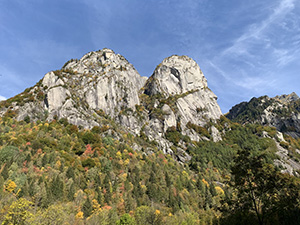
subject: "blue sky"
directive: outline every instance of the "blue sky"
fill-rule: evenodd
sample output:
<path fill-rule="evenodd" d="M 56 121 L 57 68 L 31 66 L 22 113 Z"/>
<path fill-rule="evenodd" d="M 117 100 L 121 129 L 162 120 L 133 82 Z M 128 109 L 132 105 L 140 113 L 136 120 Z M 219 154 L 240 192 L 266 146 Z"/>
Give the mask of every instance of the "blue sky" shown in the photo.
<path fill-rule="evenodd" d="M 150 76 L 155 68 L 164 58 L 174 54 L 190 56 L 198 63 L 208 81 L 209 86 L 218 97 L 218 102 L 224 114 L 234 105 L 243 101 L 248 101 L 254 96 L 288 94 L 294 91 L 300 95 L 300 1 L 292 0 L 183 0 L 80 0 L 0 0 L 0 97 L 9 98 L 21 92 L 28 87 L 32 86 L 38 81 L 49 71 L 59 69 L 71 58 L 81 58 L 85 53 L 107 47 L 124 56 L 129 62 L 133 64 L 142 76 Z"/>

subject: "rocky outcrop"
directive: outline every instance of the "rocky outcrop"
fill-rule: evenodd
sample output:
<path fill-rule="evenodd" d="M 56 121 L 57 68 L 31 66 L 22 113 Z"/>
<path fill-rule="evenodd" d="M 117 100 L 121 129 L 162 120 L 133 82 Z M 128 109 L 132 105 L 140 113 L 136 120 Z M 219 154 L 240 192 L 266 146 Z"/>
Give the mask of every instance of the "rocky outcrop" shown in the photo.
<path fill-rule="evenodd" d="M 284 104 L 288 104 L 292 102 L 294 102 L 298 100 L 299 100 L 299 96 L 294 92 L 290 93 L 292 94 L 287 95 L 283 94 L 284 95 L 279 95 L 273 98 L 279 101 Z"/>
<path fill-rule="evenodd" d="M 123 56 L 116 54 L 111 50 L 107 49 L 101 51 L 88 53 L 79 60 L 72 60 L 66 63 L 59 75 L 67 78 L 68 87 L 71 87 L 70 93 L 64 93 L 63 89 L 53 90 L 51 94 L 57 93 L 56 98 L 49 98 L 52 96 L 48 94 L 49 110 L 52 113 L 51 103 L 60 106 L 62 100 L 66 95 L 71 97 L 75 95 L 77 99 L 73 99 L 75 102 L 79 100 L 79 104 L 84 103 L 89 109 L 96 110 L 103 110 L 108 115 L 114 118 L 119 114 L 121 110 L 129 108 L 133 110 L 135 109 L 135 105 L 139 105 L 139 100 L 138 93 L 140 89 L 144 84 L 146 78 L 141 77 L 135 69 Z M 51 81 L 55 82 L 55 86 L 64 84 L 58 77 L 54 77 L 52 72 Z M 49 76 L 46 75 L 43 80 L 43 84 L 48 86 L 49 82 Z"/>
<path fill-rule="evenodd" d="M 232 108 L 226 116 L 230 119 L 236 122 L 245 123 L 259 123 L 263 125 L 271 126 L 276 127 L 277 130 L 284 133 L 296 138 L 300 137 L 300 99 L 295 93 L 291 93 L 293 94 L 277 96 L 273 98 L 266 96 L 251 99 L 249 102 L 244 102 L 237 105 Z"/>
<path fill-rule="evenodd" d="M 217 120 L 222 114 L 217 102 L 217 96 L 208 88 L 206 79 L 196 62 L 187 56 L 180 56 L 174 55 L 163 60 L 163 61 L 155 70 L 152 76 L 148 80 L 144 88 L 144 93 L 152 98 L 154 103 L 152 111 L 161 111 L 160 115 L 166 115 L 161 120 L 162 128 L 165 132 L 170 127 L 180 124 L 180 129 L 184 131 L 188 129 L 186 124 L 191 123 L 199 126 L 203 126 L 210 120 Z"/>
<path fill-rule="evenodd" d="M 276 146 L 278 150 L 276 153 L 279 157 L 279 159 L 277 159 L 274 161 L 275 165 L 281 168 L 281 172 L 284 173 L 289 173 L 290 175 L 294 175 L 299 176 L 300 164 L 292 158 L 289 155 L 288 150 L 284 148 L 277 142 L 276 141 Z M 295 150 L 298 151 L 299 153 L 299 150 Z"/>

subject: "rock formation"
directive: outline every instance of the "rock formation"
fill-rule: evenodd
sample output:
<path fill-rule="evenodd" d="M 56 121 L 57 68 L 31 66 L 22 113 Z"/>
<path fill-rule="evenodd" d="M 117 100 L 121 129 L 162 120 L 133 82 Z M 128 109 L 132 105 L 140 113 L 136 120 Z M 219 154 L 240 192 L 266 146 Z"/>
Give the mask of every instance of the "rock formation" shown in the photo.
<path fill-rule="evenodd" d="M 191 131 L 187 126 L 188 123 L 200 126 L 204 126 L 210 119 L 215 120 L 219 118 L 222 114 L 217 102 L 217 98 L 213 92 L 208 88 L 206 79 L 196 62 L 187 56 L 180 56 L 174 55 L 163 60 L 161 64 L 157 66 L 152 76 L 148 79 L 144 88 L 144 94 L 152 99 L 152 104 L 150 107 L 150 122 L 156 131 L 157 129 L 162 135 L 171 127 L 176 127 L 181 130 L 184 135 Z M 192 138 L 193 139 L 199 140 L 199 137 Z"/>
<path fill-rule="evenodd" d="M 231 109 L 227 115 L 228 118 L 234 121 L 242 123 L 259 123 L 263 125 L 273 126 L 279 131 L 287 134 L 295 138 L 300 137 L 300 98 L 294 93 L 287 95 L 283 95 L 272 98 L 265 96 L 258 98 L 253 98 L 248 102 L 243 102 L 235 106 Z"/>
<path fill-rule="evenodd" d="M 70 123 L 86 128 L 91 128 L 95 126 L 101 126 L 104 118 L 114 120 L 123 128 L 136 135 L 144 135 L 150 140 L 156 141 L 165 153 L 172 153 L 171 146 L 174 144 L 167 140 L 166 136 L 170 129 L 174 129 L 182 135 L 187 135 L 193 140 L 208 139 L 199 130 L 203 129 L 210 130 L 215 141 L 222 140 L 216 128 L 205 127 L 209 121 L 218 119 L 222 114 L 217 102 L 217 98 L 207 86 L 207 81 L 196 62 L 187 56 L 172 56 L 165 59 L 155 70 L 151 78 L 141 77 L 134 67 L 122 56 L 109 49 L 105 49 L 88 53 L 79 60 L 73 59 L 67 62 L 61 70 L 53 71 L 46 74 L 43 79 L 33 87 L 1 104 L 0 116 L 10 111 L 14 112 L 15 118 L 19 120 L 30 119 L 31 121 L 60 119 L 65 118 Z M 172 149 L 177 148 L 178 156 L 183 161 L 189 158 L 184 152 L 183 147 L 179 144 Z"/>

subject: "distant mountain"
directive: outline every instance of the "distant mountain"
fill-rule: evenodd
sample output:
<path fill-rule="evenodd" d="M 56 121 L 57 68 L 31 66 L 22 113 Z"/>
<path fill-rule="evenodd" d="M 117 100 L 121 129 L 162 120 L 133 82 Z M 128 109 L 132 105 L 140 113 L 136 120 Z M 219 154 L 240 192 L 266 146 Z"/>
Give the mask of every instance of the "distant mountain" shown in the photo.
<path fill-rule="evenodd" d="M 285 133 L 295 138 L 300 137 L 300 100 L 297 94 L 293 93 L 286 95 L 277 96 L 273 98 L 267 96 L 263 96 L 258 98 L 253 98 L 248 102 L 243 102 L 233 107 L 226 116 L 230 120 L 244 124 L 249 123 L 258 123 L 264 125 L 276 127 L 278 131 Z"/>

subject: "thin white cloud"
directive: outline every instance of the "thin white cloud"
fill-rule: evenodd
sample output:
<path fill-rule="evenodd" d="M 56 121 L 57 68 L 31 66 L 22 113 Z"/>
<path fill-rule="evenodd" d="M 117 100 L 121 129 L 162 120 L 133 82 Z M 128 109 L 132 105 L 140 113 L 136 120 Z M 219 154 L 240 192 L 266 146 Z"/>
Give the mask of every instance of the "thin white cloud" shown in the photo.
<path fill-rule="evenodd" d="M 234 71 L 235 73 L 239 74 L 238 78 L 233 78 L 230 74 L 225 72 L 219 67 L 212 62 L 210 60 L 208 63 L 214 70 L 218 74 L 222 76 L 226 81 L 227 82 L 245 90 L 247 90 L 247 92 L 251 91 L 255 92 L 255 94 L 259 93 L 263 90 L 266 90 L 274 86 L 275 82 L 275 79 L 269 76 L 268 75 L 259 77 L 251 76 L 250 76 L 243 70 L 242 69 Z"/>
<path fill-rule="evenodd" d="M 270 26 L 270 25 L 274 23 L 281 18 L 282 18 L 288 13 L 293 10 L 295 6 L 294 4 L 295 0 L 282 0 L 278 6 L 273 10 L 272 14 L 260 23 L 256 23 L 251 25 L 241 36 L 234 41 L 233 45 L 223 51 L 222 55 L 229 55 L 233 54 L 237 55 L 250 56 L 249 51 L 249 45 L 251 45 L 253 40 L 258 41 L 256 40 L 268 41 L 268 39 L 264 38 L 264 33 Z"/>
<path fill-rule="evenodd" d="M 211 61 L 208 61 L 208 64 L 220 75 L 225 79 L 230 80 L 231 82 L 232 78 L 231 80 L 230 77 L 221 69 Z"/>
<path fill-rule="evenodd" d="M 275 81 L 277 80 L 264 77 L 245 77 L 241 79 L 236 81 L 235 83 L 241 87 L 245 89 L 253 91 L 257 93 L 261 93 L 262 90 L 265 91 L 269 89 L 271 87 L 277 82 Z"/>
<path fill-rule="evenodd" d="M 275 90 L 281 89 L 279 84 L 276 80 L 276 73 L 272 72 L 276 68 L 283 67 L 300 57 L 299 36 L 293 37 L 294 33 L 284 33 L 280 27 L 281 24 L 287 23 L 285 27 L 290 28 L 290 22 L 294 28 L 300 26 L 298 17 L 294 17 L 295 0 L 281 0 L 267 16 L 260 22 L 254 23 L 249 26 L 244 33 L 234 40 L 232 45 L 226 48 L 212 61 L 211 65 L 215 70 L 229 81 L 233 83 L 242 89 L 252 91 L 253 94 L 264 94 L 272 89 Z"/>
<path fill-rule="evenodd" d="M 296 59 L 297 58 L 298 58 L 296 53 L 292 54 L 291 53 L 289 50 L 285 49 L 274 49 L 274 51 L 273 52 L 277 62 L 279 66 L 284 66 L 286 65 L 290 62 Z"/>
<path fill-rule="evenodd" d="M 0 101 L 6 100 L 6 98 L 5 97 L 0 95 Z"/>

